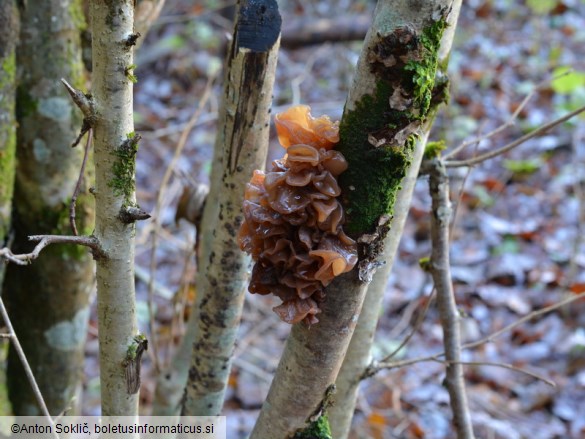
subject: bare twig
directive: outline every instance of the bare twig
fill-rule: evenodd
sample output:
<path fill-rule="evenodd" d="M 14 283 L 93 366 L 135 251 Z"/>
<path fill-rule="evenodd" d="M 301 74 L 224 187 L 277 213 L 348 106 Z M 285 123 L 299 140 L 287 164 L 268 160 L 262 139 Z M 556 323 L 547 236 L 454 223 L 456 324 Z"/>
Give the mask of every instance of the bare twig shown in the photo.
<path fill-rule="evenodd" d="M 191 286 L 189 277 L 189 273 L 191 266 L 196 258 L 196 253 L 193 246 L 191 246 L 191 251 L 184 251 L 184 260 L 180 283 L 181 287 L 174 308 L 173 306 L 174 311 L 170 327 L 170 338 L 171 342 L 168 345 L 168 353 L 167 360 L 163 366 L 163 369 L 168 369 L 175 354 L 172 341 L 183 336 L 186 333 L 184 321 L 185 311 L 188 305 L 189 293 Z"/>
<path fill-rule="evenodd" d="M 530 376 L 541 381 L 542 381 L 552 387 L 556 387 L 556 383 L 537 373 L 507 363 L 495 362 L 473 361 L 462 361 L 458 363 L 466 366 L 490 366 L 503 368 L 507 369 Z M 431 361 L 433 361 L 445 364 L 451 363 L 445 360 L 440 360 L 436 359 Z"/>
<path fill-rule="evenodd" d="M 528 314 L 499 330 L 487 336 L 476 341 L 463 344 L 460 349 L 471 349 L 492 341 L 497 337 L 504 333 L 509 331 L 525 322 L 547 313 L 554 311 L 564 306 L 581 299 L 585 298 L 585 292 L 576 295 L 572 295 L 565 299 L 552 305 L 546 307 L 532 312 Z M 363 375 L 363 379 L 368 378 L 383 370 L 403 367 L 422 362 L 437 360 L 445 356 L 445 352 L 441 352 L 432 355 L 407 359 L 391 362 L 384 362 L 372 363 Z"/>
<path fill-rule="evenodd" d="M 297 105 L 301 103 L 302 99 L 300 87 L 303 82 L 308 78 L 306 77 L 312 76 L 312 70 L 316 61 L 323 58 L 324 54 L 330 52 L 331 47 L 328 45 L 323 45 L 312 53 L 305 61 L 303 71 L 298 75 L 291 80 L 292 97 L 291 101 L 292 105 Z"/>
<path fill-rule="evenodd" d="M 469 166 L 461 183 L 458 194 L 457 201 L 454 208 L 452 216 L 453 217 L 450 228 L 450 236 L 453 236 L 453 232 L 457 223 L 458 219 L 459 207 L 461 206 L 466 184 L 471 173 L 473 168 Z M 474 150 L 474 154 L 476 153 L 479 146 L 479 142 L 476 142 Z M 444 156 L 442 160 L 445 160 Z"/>
<path fill-rule="evenodd" d="M 447 362 L 445 382 L 449 393 L 457 437 L 461 439 L 472 439 L 474 436 L 466 393 L 461 358 L 461 338 L 459 320 L 459 315 L 456 305 L 450 272 L 449 249 L 449 227 L 452 211 L 449 196 L 449 180 L 443 160 L 437 159 L 431 161 L 429 187 L 432 199 L 431 228 L 432 250 L 430 268 L 437 293 L 437 304 L 442 327 L 445 350 L 445 355 Z"/>
<path fill-rule="evenodd" d="M 19 340 L 15 332 L 2 299 L 0 296 L 0 313 L 8 330 L 8 334 L 2 334 L 2 337 L 9 337 L 17 354 L 21 362 L 28 380 L 31 386 L 36 399 L 43 414 L 47 419 L 50 425 L 53 426 L 54 424 L 53 420 L 49 412 L 42 395 L 26 357 Z M 53 437 L 59 439 L 59 437 L 53 428 Z"/>
<path fill-rule="evenodd" d="M 539 135 L 544 133 L 549 130 L 562 123 L 585 111 L 585 106 L 584 106 L 570 113 L 544 125 L 532 131 L 510 143 L 502 147 L 497 149 L 467 160 L 450 160 L 445 162 L 445 166 L 449 168 L 454 167 L 473 166 L 487 160 L 509 151 L 514 148 Z"/>
<path fill-rule="evenodd" d="M 78 178 L 70 204 L 69 215 L 70 223 L 74 236 L 79 236 L 75 221 L 76 217 L 75 209 L 76 207 L 76 202 L 80 189 L 83 179 L 88 156 L 91 145 L 92 137 L 92 129 L 90 128 L 88 132 L 88 135 L 85 148 L 84 150 L 84 154 L 80 171 Z"/>
<path fill-rule="evenodd" d="M 160 371 L 160 361 L 158 357 L 158 350 L 155 331 L 154 314 L 154 310 L 152 305 L 154 298 L 154 280 L 156 276 L 156 253 L 158 242 L 158 236 L 157 231 L 161 226 L 159 213 L 161 209 L 163 199 L 166 187 L 175 168 L 178 160 L 187 142 L 188 136 L 198 120 L 211 94 L 212 86 L 216 76 L 210 76 L 208 80 L 203 94 L 194 113 L 183 130 L 174 152 L 172 159 L 166 169 L 161 182 L 157 197 L 156 204 L 153 211 L 154 220 L 151 251 L 150 270 L 150 281 L 148 285 L 148 296 L 149 326 L 152 350 L 153 363 L 157 372 Z"/>
<path fill-rule="evenodd" d="M 555 310 L 582 298 L 585 298 L 585 292 L 580 294 L 571 296 L 557 303 L 541 309 L 532 312 L 486 337 L 474 342 L 467 343 L 462 346 L 463 349 L 471 349 L 491 341 L 495 338 L 504 333 L 531 319 Z"/>
<path fill-rule="evenodd" d="M 82 112 L 84 116 L 82 126 L 79 134 L 72 144 L 74 148 L 81 140 L 84 135 L 95 125 L 96 119 L 95 103 L 91 94 L 86 94 L 81 91 L 76 89 L 69 84 L 65 79 L 61 78 L 61 81 L 70 95 L 74 102 Z"/>
<path fill-rule="evenodd" d="M 397 354 L 412 338 L 421 327 L 425 317 L 435 296 L 436 289 L 434 287 L 429 296 L 423 309 L 418 316 L 410 332 L 396 348 L 389 354 L 380 361 L 387 362 Z"/>
<path fill-rule="evenodd" d="M 585 153 L 579 153 L 582 139 L 585 137 L 585 131 L 581 125 L 580 129 L 576 129 L 572 137 L 572 150 L 573 158 L 572 162 L 574 173 L 573 190 L 577 204 L 577 212 L 576 233 L 570 258 L 567 271 L 561 284 L 564 287 L 569 288 L 574 281 L 579 269 L 577 259 L 581 246 L 584 240 L 585 224 L 585 195 L 583 175 L 581 170 L 585 168 Z"/>
<path fill-rule="evenodd" d="M 73 236 L 51 235 L 34 235 L 29 237 L 29 241 L 38 242 L 34 249 L 31 253 L 23 254 L 14 254 L 10 249 L 5 247 L 0 249 L 0 257 L 3 257 L 6 261 L 14 263 L 18 265 L 27 265 L 37 258 L 42 250 L 50 244 L 73 244 L 85 246 L 90 248 L 95 258 L 96 258 L 104 255 L 99 242 L 94 236 Z"/>
<path fill-rule="evenodd" d="M 143 138 L 147 140 L 152 139 L 157 139 L 162 137 L 175 135 L 182 132 L 185 128 L 189 122 L 185 122 L 174 124 L 170 124 L 162 128 L 157 129 L 152 131 L 146 131 L 142 132 Z M 216 122 L 218 115 L 216 111 L 214 112 L 210 112 L 205 114 L 200 117 L 194 127 L 202 126 L 211 122 Z"/>
<path fill-rule="evenodd" d="M 95 113 L 94 103 L 91 97 L 91 95 L 87 95 L 71 86 L 64 78 L 61 78 L 61 81 L 67 90 L 71 97 L 74 102 L 82 112 L 86 118 L 94 117 Z"/>
<path fill-rule="evenodd" d="M 443 155 L 443 159 L 445 160 L 449 159 L 457 154 L 465 148 L 473 144 L 479 145 L 480 142 L 488 139 L 503 131 L 514 124 L 516 120 L 528 103 L 536 93 L 544 88 L 549 86 L 552 80 L 558 79 L 569 74 L 571 71 L 567 71 L 548 79 L 547 79 L 536 85 L 525 97 L 507 121 L 502 124 L 491 131 L 487 133 L 465 141 L 452 150 Z"/>

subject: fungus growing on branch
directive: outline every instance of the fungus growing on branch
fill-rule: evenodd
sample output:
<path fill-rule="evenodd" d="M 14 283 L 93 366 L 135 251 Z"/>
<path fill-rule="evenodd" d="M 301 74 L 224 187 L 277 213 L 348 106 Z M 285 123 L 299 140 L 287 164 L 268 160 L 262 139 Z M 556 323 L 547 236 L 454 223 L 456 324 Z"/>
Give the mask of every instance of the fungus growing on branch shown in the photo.
<path fill-rule="evenodd" d="M 287 151 L 282 159 L 273 161 L 270 172 L 255 171 L 245 190 L 245 200 L 243 204 L 244 221 L 239 230 L 238 241 L 241 249 L 252 255 L 255 263 L 249 287 L 249 292 L 264 295 L 272 293 L 284 302 L 273 309 L 283 321 L 292 324 L 302 321 L 310 325 L 318 322 L 319 305 L 325 300 L 324 289 L 334 277 L 351 270 L 357 262 L 357 244 L 343 232 L 344 216 L 343 208 L 338 200 L 341 191 L 336 178 L 347 169 L 347 163 L 342 154 L 332 149 L 339 140 L 338 125 L 325 116 L 312 118 L 309 106 L 299 105 L 275 116 L 278 137 L 281 144 Z"/>

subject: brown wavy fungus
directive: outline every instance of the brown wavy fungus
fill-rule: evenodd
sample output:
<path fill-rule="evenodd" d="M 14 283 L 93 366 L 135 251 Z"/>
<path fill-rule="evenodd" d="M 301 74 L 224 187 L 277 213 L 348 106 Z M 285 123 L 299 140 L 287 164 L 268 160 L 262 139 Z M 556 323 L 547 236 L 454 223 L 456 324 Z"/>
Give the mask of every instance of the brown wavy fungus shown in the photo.
<path fill-rule="evenodd" d="M 333 123 L 327 116 L 312 118 L 309 106 L 299 105 L 275 116 L 276 129 L 280 143 L 288 150 L 282 159 L 273 161 L 270 172 L 256 171 L 246 188 L 243 210 L 245 220 L 239 230 L 238 241 L 241 249 L 252 255 L 255 262 L 249 287 L 249 292 L 264 295 L 271 293 L 282 299 L 283 303 L 273 309 L 283 321 L 292 324 L 302 321 L 309 325 L 319 322 L 316 316 L 321 311 L 319 306 L 326 296 L 323 290 L 334 277 L 351 270 L 357 262 L 357 244 L 343 232 L 344 212 L 337 198 L 341 192 L 336 178 L 347 169 L 347 163 L 342 154 L 332 149 L 339 140 L 337 122 Z"/>

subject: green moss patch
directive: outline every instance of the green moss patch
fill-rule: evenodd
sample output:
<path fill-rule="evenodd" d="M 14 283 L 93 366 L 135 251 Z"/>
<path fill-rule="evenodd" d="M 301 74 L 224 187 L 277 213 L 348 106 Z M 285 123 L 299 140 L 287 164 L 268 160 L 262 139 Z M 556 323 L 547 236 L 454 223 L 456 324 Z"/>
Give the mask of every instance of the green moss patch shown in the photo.
<path fill-rule="evenodd" d="M 405 146 L 388 144 L 375 147 L 368 142 L 368 134 L 390 124 L 394 126 L 397 118 L 403 117 L 395 112 L 388 112 L 388 102 L 390 95 L 390 88 L 383 82 L 379 82 L 375 96 L 366 95 L 357 105 L 354 111 L 346 113 L 340 125 L 340 142 L 337 149 L 347 158 L 349 165 L 348 170 L 341 175 L 340 182 L 344 190 L 344 201 L 347 217 L 345 229 L 349 234 L 355 236 L 372 231 L 380 216 L 390 213 L 401 181 L 410 163 L 410 155 L 412 144 Z"/>
<path fill-rule="evenodd" d="M 444 139 L 439 141 L 428 142 L 425 147 L 424 158 L 427 159 L 438 158 L 441 154 L 447 147 Z"/>
<path fill-rule="evenodd" d="M 85 16 L 83 9 L 82 0 L 73 0 L 69 6 L 69 13 L 73 22 L 75 27 L 80 31 L 83 31 L 87 29 L 87 24 Z"/>
<path fill-rule="evenodd" d="M 0 206 L 11 201 L 13 191 L 16 162 L 16 130 L 14 126 L 4 125 L 0 127 L 0 139 L 3 143 L 0 147 Z"/>
<path fill-rule="evenodd" d="M 322 415 L 315 421 L 311 423 L 308 427 L 301 431 L 296 433 L 293 439 L 332 439 L 332 435 L 327 415 Z"/>
<path fill-rule="evenodd" d="M 10 205 L 13 194 L 16 163 L 16 123 L 14 119 L 14 99 L 9 97 L 15 90 L 16 63 L 14 51 L 2 60 L 0 67 L 0 93 L 4 98 L 0 103 L 0 113 L 4 113 L 8 116 L 0 126 L 0 246 L 4 243 L 5 237 L 8 232 L 10 222 L 11 210 Z"/>
<path fill-rule="evenodd" d="M 118 147 L 114 153 L 116 160 L 113 165 L 113 169 L 114 177 L 110 180 L 109 185 L 117 196 L 124 196 L 125 202 L 130 205 L 135 191 L 135 161 L 138 150 L 138 145 L 141 138 L 139 134 L 132 132 L 127 135 L 127 139 Z"/>
<path fill-rule="evenodd" d="M 366 57 L 371 74 L 377 79 L 374 93 L 362 97 L 350 111 L 346 110 L 340 125 L 340 141 L 337 148 L 347 159 L 349 167 L 340 177 L 347 221 L 344 227 L 347 233 L 354 237 L 373 232 L 379 219 L 384 215 L 391 215 L 401 181 L 410 165 L 412 152 L 417 141 L 421 127 L 434 112 L 434 108 L 444 99 L 434 99 L 438 64 L 438 52 L 442 35 L 447 23 L 444 17 L 428 25 L 421 34 L 408 26 L 399 27 L 387 35 L 378 35 Z M 441 81 L 440 96 L 445 96 L 446 81 Z"/>
<path fill-rule="evenodd" d="M 407 63 L 406 70 L 413 73 L 412 80 L 414 84 L 414 97 L 416 105 L 419 107 L 420 117 L 424 118 L 427 114 L 430 107 L 438 65 L 438 53 L 440 46 L 440 41 L 447 24 L 446 19 L 439 19 L 424 29 L 420 39 L 422 50 L 420 60 L 412 60 Z"/>

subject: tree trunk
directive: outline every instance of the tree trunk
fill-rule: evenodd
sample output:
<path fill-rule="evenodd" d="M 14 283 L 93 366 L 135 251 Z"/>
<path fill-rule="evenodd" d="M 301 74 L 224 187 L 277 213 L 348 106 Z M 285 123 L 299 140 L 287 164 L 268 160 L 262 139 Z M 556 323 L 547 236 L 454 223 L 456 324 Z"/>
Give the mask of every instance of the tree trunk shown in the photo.
<path fill-rule="evenodd" d="M 348 436 L 355 407 L 361 377 L 371 361 L 371 349 L 388 278 L 391 271 L 410 206 L 412 195 L 418 175 L 423 155 L 427 137 L 431 128 L 432 118 L 431 114 L 424 131 L 416 144 L 413 154 L 412 163 L 402 184 L 402 188 L 398 194 L 394 208 L 394 217 L 392 221 L 392 228 L 384 241 L 384 251 L 381 259 L 386 264 L 376 272 L 371 283 L 368 288 L 363 308 L 341 369 L 336 381 L 337 388 L 336 403 L 331 409 L 330 416 L 332 431 L 335 438 L 343 438 Z M 462 0 L 458 0 L 453 3 L 451 13 L 448 18 L 449 26 L 442 37 L 439 55 L 439 74 L 446 76 L 447 63 L 459 12 Z"/>
<path fill-rule="evenodd" d="M 191 323 L 196 325 L 191 362 L 182 410 L 182 415 L 217 415 L 221 412 L 242 310 L 250 260 L 239 248 L 236 235 L 243 220 L 240 207 L 243 201 L 243 190 L 253 170 L 263 168 L 267 153 L 272 93 L 280 36 L 281 21 L 276 0 L 242 1 L 239 4 L 232 46 L 227 57 L 223 104 L 220 116 L 220 129 L 217 135 L 210 190 L 202 221 L 201 254 L 199 260 L 198 292 Z"/>
<path fill-rule="evenodd" d="M 159 16 L 165 4 L 165 0 L 138 0 L 136 5 L 135 20 L 135 26 L 136 32 L 140 33 L 141 37 L 137 42 L 137 48 L 144 40 L 148 31 Z"/>
<path fill-rule="evenodd" d="M 392 221 L 392 228 L 385 240 L 383 253 L 380 259 L 386 264 L 378 269 L 374 275 L 371 283 L 369 284 L 361 313 L 341 368 L 336 380 L 337 391 L 335 401 L 329 415 L 333 436 L 340 439 L 347 437 L 350 429 L 362 374 L 371 361 L 371 349 L 387 283 L 392 267 L 402 232 L 409 210 L 412 194 L 416 183 L 425 145 L 426 136 L 417 143 L 413 155 L 412 163 L 402 183 L 402 188 L 398 194 L 394 209 L 394 217 Z"/>
<path fill-rule="evenodd" d="M 319 317 L 320 322 L 309 329 L 297 323 L 293 328 L 267 398 L 251 438 L 289 438 L 302 430 L 306 431 L 323 424 L 328 391 L 335 380 L 358 319 L 365 291 L 382 254 L 383 240 L 389 229 L 397 192 L 409 167 L 416 144 L 428 127 L 427 119 L 437 105 L 445 99 L 446 82 L 435 80 L 439 56 L 439 46 L 450 12 L 450 1 L 440 0 L 419 3 L 415 9 L 408 0 L 380 0 L 376 8 L 373 25 L 368 32 L 340 125 L 340 141 L 337 149 L 346 157 L 349 167 L 340 180 L 347 218 L 345 230 L 359 242 L 359 263 L 353 271 L 336 279 L 326 290 L 327 297 Z"/>
<path fill-rule="evenodd" d="M 80 169 L 83 153 L 82 148 L 71 149 L 71 144 L 79 133 L 81 119 L 60 81 L 63 76 L 80 87 L 84 81 L 80 52 L 79 35 L 84 23 L 79 0 L 29 0 L 21 8 L 20 43 L 17 50 L 19 81 L 17 96 L 18 140 L 13 222 L 15 237 L 13 251 L 20 253 L 28 252 L 32 247 L 27 238 L 29 234 L 69 234 L 69 205 Z M 93 285 L 93 264 L 86 248 L 57 245 L 48 248 L 34 264 L 26 267 L 10 265 L 7 269 L 4 293 L 14 327 L 51 413 L 56 415 L 64 410 L 74 410 L 79 401 L 74 399 L 79 390 L 83 367 L 83 352 L 89 312 L 89 294 Z M 15 415 L 35 415 L 40 413 L 17 355 L 11 347 L 8 360 L 8 387 Z M 77 223 L 80 230 L 92 231 L 93 210 L 91 197 L 87 193 L 89 175 L 77 203 Z"/>
<path fill-rule="evenodd" d="M 103 255 L 97 258 L 98 316 L 99 331 L 102 416 L 131 416 L 137 414 L 138 406 L 137 390 L 128 388 L 125 376 L 126 366 L 130 366 L 128 357 L 136 346 L 137 327 L 135 310 L 134 255 L 135 224 L 123 213 L 130 207 L 135 207 L 135 157 L 138 147 L 139 136 L 134 134 L 133 119 L 133 49 L 132 45 L 134 6 L 134 0 L 113 0 L 109 1 L 93 0 L 90 5 L 90 15 L 92 22 L 93 92 L 96 111 L 94 134 L 96 185 L 95 191 L 96 207 L 95 237 L 99 240 Z"/>
<path fill-rule="evenodd" d="M 0 247 L 5 246 L 10 231 L 12 200 L 14 184 L 16 140 L 15 100 L 16 90 L 16 59 L 15 50 L 18 33 L 18 24 L 17 13 L 14 1 L 10 0 L 0 3 Z M 3 263 L 0 267 L 0 288 L 4 279 L 5 266 Z"/>

